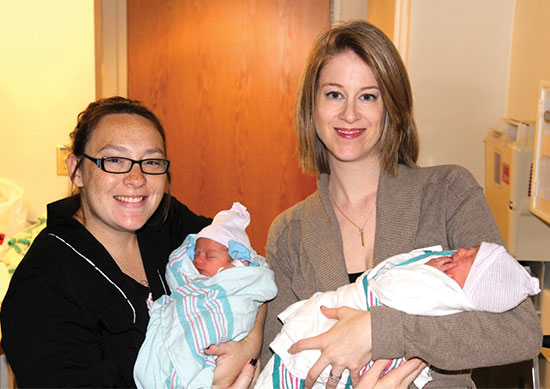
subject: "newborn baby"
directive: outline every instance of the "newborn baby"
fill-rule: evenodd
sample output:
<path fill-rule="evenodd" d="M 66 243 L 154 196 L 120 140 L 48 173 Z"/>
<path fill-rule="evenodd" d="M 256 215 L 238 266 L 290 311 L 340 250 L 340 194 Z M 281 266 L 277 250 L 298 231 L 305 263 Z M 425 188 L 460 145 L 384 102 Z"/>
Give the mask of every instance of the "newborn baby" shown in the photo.
<path fill-rule="evenodd" d="M 371 306 L 384 305 L 412 314 L 427 315 L 446 315 L 463 311 L 474 310 L 494 312 L 503 312 L 516 306 L 529 296 L 540 292 L 538 279 L 530 276 L 527 272 L 502 246 L 484 242 L 479 246 L 445 251 L 439 246 L 416 250 L 389 258 L 363 274 L 353 283 L 342 287 L 335 291 L 314 294 L 310 299 L 294 303 L 278 316 L 284 324 L 281 331 L 270 345 L 275 354 L 260 375 L 256 387 L 264 388 L 295 387 L 301 387 L 311 367 L 321 355 L 319 350 L 308 350 L 295 354 L 288 354 L 289 347 L 299 340 L 315 336 L 327 331 L 336 321 L 325 317 L 320 311 L 321 305 L 329 307 L 349 306 L 356 309 L 369 310 Z M 329 364 L 320 376 L 313 388 L 325 388 L 331 368 Z M 420 388 L 430 381 L 429 367 L 415 381 L 415 385 Z M 338 382 L 338 388 L 350 387 L 349 374 L 346 370 Z M 387 369 L 398 367 L 405 361 L 402 357 L 393 361 Z"/>
<path fill-rule="evenodd" d="M 196 234 L 188 235 L 180 247 L 171 253 L 166 271 L 166 279 L 171 292 L 155 301 L 150 308 L 150 318 L 145 340 L 139 352 L 134 369 L 134 377 L 138 388 L 168 387 L 173 388 L 207 388 L 212 386 L 216 357 L 204 354 L 203 350 L 214 344 L 243 339 L 254 326 L 259 306 L 277 295 L 273 274 L 262 257 L 253 250 L 245 230 L 251 219 L 243 204 L 234 203 L 231 209 L 219 212 L 211 224 Z"/>

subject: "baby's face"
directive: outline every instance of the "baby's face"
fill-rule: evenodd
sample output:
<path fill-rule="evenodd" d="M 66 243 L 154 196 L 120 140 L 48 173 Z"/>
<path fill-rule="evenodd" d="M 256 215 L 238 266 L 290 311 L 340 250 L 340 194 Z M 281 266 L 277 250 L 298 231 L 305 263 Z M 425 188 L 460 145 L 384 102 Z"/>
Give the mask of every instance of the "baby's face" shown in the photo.
<path fill-rule="evenodd" d="M 227 247 L 215 241 L 208 238 L 199 238 L 195 243 L 195 255 L 193 263 L 201 275 L 211 277 L 218 273 L 219 269 L 223 267 L 232 267 L 231 261 L 231 257 L 229 256 Z"/>
<path fill-rule="evenodd" d="M 451 257 L 441 257 L 433 259 L 426 263 L 427 264 L 435 267 L 444 272 L 453 279 L 463 288 L 467 277 L 471 269 L 473 263 L 479 250 L 479 246 L 458 249 Z"/>

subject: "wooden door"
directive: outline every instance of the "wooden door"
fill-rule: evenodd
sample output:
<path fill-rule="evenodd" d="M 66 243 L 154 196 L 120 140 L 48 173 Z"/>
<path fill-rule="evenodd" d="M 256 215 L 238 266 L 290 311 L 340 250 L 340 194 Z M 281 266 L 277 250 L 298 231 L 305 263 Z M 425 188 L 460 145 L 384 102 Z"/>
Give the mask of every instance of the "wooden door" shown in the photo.
<path fill-rule="evenodd" d="M 230 208 L 233 201 L 244 203 L 251 215 L 251 224 L 247 230 L 256 251 L 263 255 L 269 226 L 276 215 L 316 190 L 315 178 L 301 174 L 298 163 L 293 118 L 298 82 L 310 47 L 316 36 L 329 27 L 329 0 L 128 0 L 128 89 L 130 98 L 141 100 L 157 114 L 166 128 L 168 140 L 168 157 L 172 162 L 172 193 L 195 212 L 212 217 L 220 210 Z"/>

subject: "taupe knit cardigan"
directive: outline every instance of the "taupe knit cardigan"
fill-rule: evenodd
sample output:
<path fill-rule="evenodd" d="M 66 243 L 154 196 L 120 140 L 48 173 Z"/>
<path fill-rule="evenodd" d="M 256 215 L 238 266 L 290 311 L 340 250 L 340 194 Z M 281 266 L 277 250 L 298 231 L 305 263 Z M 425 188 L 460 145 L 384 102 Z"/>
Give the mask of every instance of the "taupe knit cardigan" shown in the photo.
<path fill-rule="evenodd" d="M 433 381 L 425 387 L 475 387 L 470 376 L 470 368 L 505 364 L 531 359 L 540 352 L 542 337 L 540 324 L 530 299 L 512 310 L 501 314 L 468 312 L 440 317 L 430 317 L 410 315 L 385 307 L 373 307 L 372 312 L 372 359 L 418 356 L 428 362 L 438 372 L 433 372 Z M 503 244 L 502 238 L 495 223 L 481 188 L 469 172 L 458 166 L 441 166 L 426 168 L 410 168 L 400 165 L 397 176 L 381 173 L 377 196 L 374 266 L 389 256 L 440 243 L 444 249 L 455 249 L 479 244 L 483 241 Z M 268 314 L 264 336 L 262 360 L 264 366 L 270 356 L 268 345 L 282 326 L 276 316 L 290 304 L 309 297 L 317 291 L 334 290 L 349 282 L 344 260 L 341 234 L 328 193 L 328 175 L 322 174 L 318 180 L 318 191 L 278 216 L 271 225 L 265 256 L 274 271 L 279 291 L 277 298 L 268 304 Z"/>

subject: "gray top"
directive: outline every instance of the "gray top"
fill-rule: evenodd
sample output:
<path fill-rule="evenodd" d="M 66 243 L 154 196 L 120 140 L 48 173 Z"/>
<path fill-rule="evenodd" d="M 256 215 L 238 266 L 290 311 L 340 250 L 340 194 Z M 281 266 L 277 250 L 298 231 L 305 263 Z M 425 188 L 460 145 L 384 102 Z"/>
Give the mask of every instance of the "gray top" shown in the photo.
<path fill-rule="evenodd" d="M 454 371 L 433 374 L 434 380 L 426 387 L 474 387 L 468 370 L 472 368 L 505 364 L 531 359 L 540 352 L 542 341 L 542 330 L 532 302 L 528 299 L 513 310 L 500 314 L 481 312 L 466 312 L 440 317 L 427 317 L 406 314 L 387 307 L 372 307 L 372 358 L 420 357 L 437 369 Z M 477 245 L 483 241 L 503 244 L 502 238 L 495 223 L 481 188 L 466 169 L 450 165 L 425 168 L 409 168 L 400 164 L 397 177 L 381 172 L 377 196 L 376 234 L 374 248 L 374 266 L 392 255 L 440 243 L 444 250 Z M 281 214 L 272 223 L 267 241 L 266 257 L 274 272 L 279 292 L 277 298 L 269 303 L 262 356 L 264 365 L 270 356 L 269 344 L 282 327 L 276 316 L 291 303 L 308 298 L 315 292 L 333 290 L 349 282 L 344 260 L 342 237 L 328 192 L 328 175 L 323 174 L 318 177 L 318 191 Z"/>

